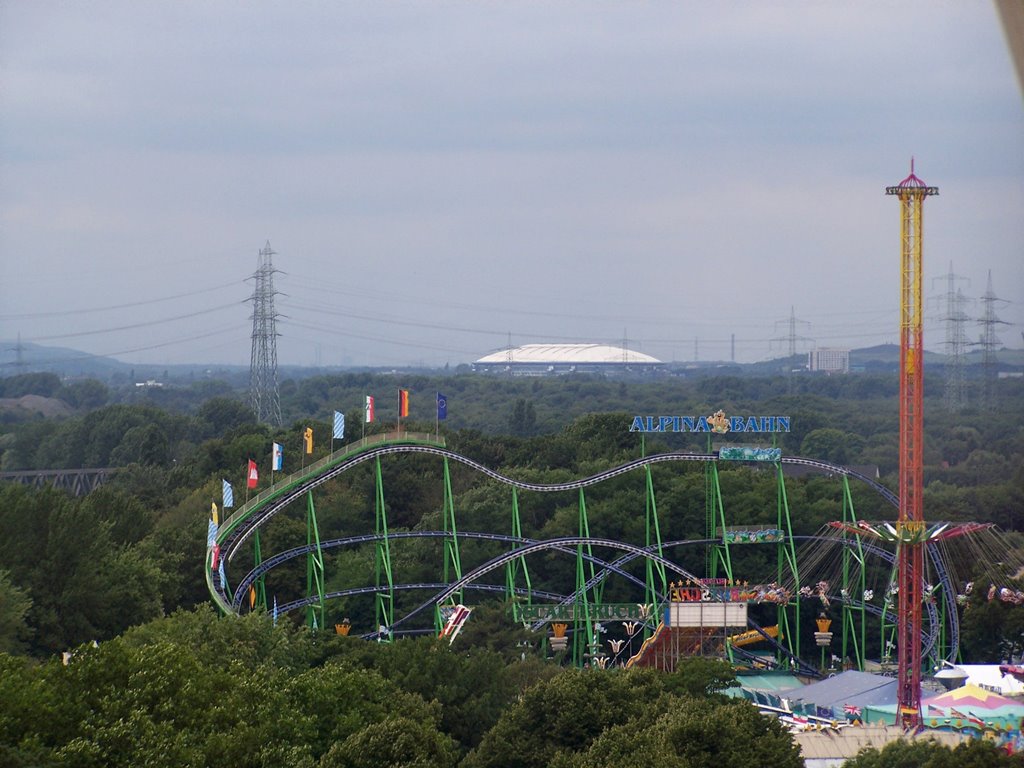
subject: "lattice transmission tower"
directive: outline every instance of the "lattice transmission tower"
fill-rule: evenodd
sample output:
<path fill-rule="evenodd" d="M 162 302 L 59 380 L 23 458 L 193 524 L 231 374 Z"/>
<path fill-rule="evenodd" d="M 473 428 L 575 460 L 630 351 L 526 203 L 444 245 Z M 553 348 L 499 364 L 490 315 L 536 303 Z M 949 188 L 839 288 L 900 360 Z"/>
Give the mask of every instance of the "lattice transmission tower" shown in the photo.
<path fill-rule="evenodd" d="M 278 383 L 276 343 L 276 321 L 279 315 L 275 312 L 273 278 L 275 271 L 272 262 L 273 251 L 268 240 L 265 247 L 259 251 L 257 269 L 253 275 L 254 289 L 250 299 L 253 303 L 249 398 L 251 407 L 258 421 L 280 426 L 282 421 Z"/>
<path fill-rule="evenodd" d="M 982 368 L 981 407 L 986 410 L 994 408 L 994 384 L 997 373 L 997 348 L 1000 343 L 995 331 L 996 326 L 1008 324 L 996 315 L 995 308 L 996 303 L 1006 301 L 995 296 L 993 289 L 991 270 L 988 274 L 986 293 L 980 299 L 983 305 L 982 317 L 978 321 L 982 328 L 982 332 L 978 343 L 982 350 Z"/>
<path fill-rule="evenodd" d="M 950 262 L 949 273 L 934 279 L 946 281 L 947 289 L 944 298 L 945 305 L 943 315 L 940 319 L 946 322 L 944 379 L 945 377 L 944 403 L 947 411 L 958 412 L 964 407 L 966 398 L 964 376 L 967 344 L 965 328 L 968 319 L 964 309 L 967 300 L 955 283 L 967 279 L 954 273 Z"/>
<path fill-rule="evenodd" d="M 791 311 L 788 320 L 776 321 L 776 329 L 780 323 L 787 323 L 788 333 L 784 336 L 776 337 L 770 340 L 770 347 L 774 342 L 786 343 L 788 354 L 786 358 L 785 374 L 787 383 L 787 390 L 791 395 L 795 389 L 793 373 L 796 363 L 797 343 L 813 345 L 814 339 L 797 335 L 797 324 L 809 326 L 809 322 L 795 318 L 795 308 L 791 305 Z"/>
<path fill-rule="evenodd" d="M 775 322 L 776 329 L 781 324 L 785 324 L 787 331 L 785 335 L 775 337 L 770 340 L 770 345 L 778 342 L 781 346 L 784 342 L 790 364 L 795 363 L 797 352 L 798 342 L 802 345 L 813 344 L 814 339 L 797 334 L 797 325 L 810 326 L 809 322 L 796 318 L 795 313 L 795 309 L 792 305 L 790 315 L 787 320 L 780 320 Z"/>

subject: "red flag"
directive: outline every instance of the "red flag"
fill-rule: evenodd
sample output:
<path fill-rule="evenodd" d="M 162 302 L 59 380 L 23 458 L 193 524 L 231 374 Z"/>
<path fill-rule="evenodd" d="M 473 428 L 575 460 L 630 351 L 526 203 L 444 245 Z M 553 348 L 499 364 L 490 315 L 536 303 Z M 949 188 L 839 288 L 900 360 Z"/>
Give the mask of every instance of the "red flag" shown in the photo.
<path fill-rule="evenodd" d="M 408 417 L 409 409 L 409 391 L 404 389 L 399 389 L 399 417 L 402 418 Z"/>
<path fill-rule="evenodd" d="M 258 481 L 258 472 L 256 462 L 250 459 L 248 463 L 247 486 L 250 490 L 256 488 Z"/>

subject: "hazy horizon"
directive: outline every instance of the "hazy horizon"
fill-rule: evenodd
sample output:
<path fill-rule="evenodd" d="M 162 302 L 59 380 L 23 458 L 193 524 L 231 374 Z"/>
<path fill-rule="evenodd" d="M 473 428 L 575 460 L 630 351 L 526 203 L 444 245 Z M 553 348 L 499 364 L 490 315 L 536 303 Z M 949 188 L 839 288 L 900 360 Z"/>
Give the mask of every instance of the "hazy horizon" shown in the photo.
<path fill-rule="evenodd" d="M 622 343 L 667 362 L 731 359 L 748 362 L 786 355 L 791 328 L 801 353 L 813 346 L 859 348 L 898 342 L 899 210 L 884 191 L 911 171 L 941 191 L 924 205 L 925 348 L 944 351 L 950 266 L 964 296 L 965 336 L 976 344 L 990 271 L 1001 344 L 1019 349 L 1024 313 L 1024 102 L 992 2 L 744 3 L 368 3 L 306 5 L 119 2 L 69 3 L 0 3 L 0 337 L 75 349 L 136 364 L 249 364 L 252 276 L 266 241 L 274 250 L 279 365 L 458 366 L 511 344 L 558 342 Z"/>

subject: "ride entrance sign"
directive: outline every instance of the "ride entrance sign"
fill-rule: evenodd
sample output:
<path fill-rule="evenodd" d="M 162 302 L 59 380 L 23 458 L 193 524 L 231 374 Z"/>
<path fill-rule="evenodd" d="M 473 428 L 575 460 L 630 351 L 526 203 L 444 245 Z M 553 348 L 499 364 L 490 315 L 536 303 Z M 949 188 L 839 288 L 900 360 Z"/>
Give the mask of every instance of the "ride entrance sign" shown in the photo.
<path fill-rule="evenodd" d="M 735 433 L 777 433 L 790 431 L 790 416 L 728 416 L 720 409 L 710 416 L 679 416 L 675 415 L 645 416 L 638 415 L 633 418 L 630 428 L 630 432 L 681 433 L 707 433 L 721 435 Z"/>

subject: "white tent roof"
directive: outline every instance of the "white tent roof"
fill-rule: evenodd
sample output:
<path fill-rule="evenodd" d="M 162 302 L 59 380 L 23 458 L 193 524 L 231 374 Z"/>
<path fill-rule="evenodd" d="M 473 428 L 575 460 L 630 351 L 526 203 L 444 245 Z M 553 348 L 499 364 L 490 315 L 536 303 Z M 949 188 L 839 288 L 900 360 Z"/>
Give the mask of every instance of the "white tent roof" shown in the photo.
<path fill-rule="evenodd" d="M 1024 696 L 1024 683 L 1009 675 L 1003 675 L 998 664 L 981 665 L 965 664 L 957 664 L 956 667 L 963 670 L 967 675 L 966 683 L 975 685 L 1001 694 L 1005 696 Z"/>
<path fill-rule="evenodd" d="M 497 351 L 477 360 L 477 364 L 496 365 L 505 363 L 524 364 L 576 365 L 581 364 L 660 364 L 661 361 L 651 356 L 625 348 L 604 344 L 527 344 L 519 347 Z"/>

